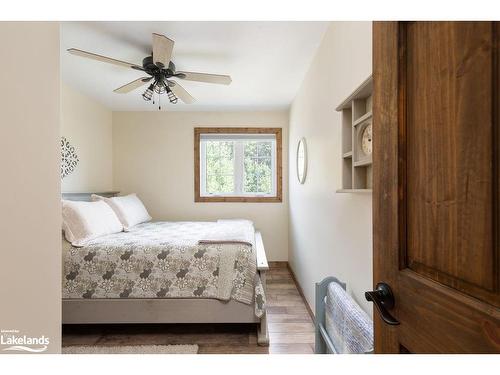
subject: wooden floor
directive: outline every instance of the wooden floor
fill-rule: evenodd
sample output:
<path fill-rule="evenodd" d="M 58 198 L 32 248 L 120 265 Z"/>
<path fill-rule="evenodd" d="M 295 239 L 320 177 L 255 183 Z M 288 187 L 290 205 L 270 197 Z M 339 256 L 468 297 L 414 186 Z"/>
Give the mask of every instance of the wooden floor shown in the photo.
<path fill-rule="evenodd" d="M 256 325 L 248 324 L 164 324 L 128 325 L 63 325 L 62 346 L 79 345 L 149 345 L 172 344 L 199 344 L 199 353 L 209 353 L 226 354 L 237 353 L 272 354 L 279 353 L 312 354 L 314 345 L 314 326 L 305 304 L 289 271 L 286 267 L 286 263 L 271 263 L 267 279 L 267 310 L 269 326 L 270 344 L 269 348 L 257 346 Z"/>

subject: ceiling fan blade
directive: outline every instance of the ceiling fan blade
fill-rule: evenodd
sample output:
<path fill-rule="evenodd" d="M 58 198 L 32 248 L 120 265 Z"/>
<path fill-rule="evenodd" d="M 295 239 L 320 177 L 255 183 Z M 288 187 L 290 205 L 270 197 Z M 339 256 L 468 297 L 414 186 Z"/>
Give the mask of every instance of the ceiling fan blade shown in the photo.
<path fill-rule="evenodd" d="M 153 77 L 142 77 L 124 85 L 114 90 L 115 93 L 127 93 L 142 86 L 148 82 L 152 80 Z"/>
<path fill-rule="evenodd" d="M 153 48 L 153 63 L 162 68 L 168 68 L 171 58 L 172 52 L 174 45 L 174 41 L 170 39 L 163 35 L 154 33 L 152 34 Z"/>
<path fill-rule="evenodd" d="M 195 99 L 178 83 L 173 81 L 169 81 L 169 86 L 174 94 L 185 103 L 187 104 L 191 104 L 195 102 Z M 173 85 L 170 84 L 173 83 Z"/>
<path fill-rule="evenodd" d="M 103 62 L 108 63 L 119 66 L 132 68 L 138 70 L 145 70 L 141 66 L 127 62 L 108 57 L 89 52 L 73 48 L 66 50 L 71 54 L 92 59 Z"/>
<path fill-rule="evenodd" d="M 177 77 L 185 80 L 217 84 L 229 85 L 233 81 L 229 75 L 222 75 L 212 74 L 200 73 L 183 71 L 179 71 L 175 73 Z"/>

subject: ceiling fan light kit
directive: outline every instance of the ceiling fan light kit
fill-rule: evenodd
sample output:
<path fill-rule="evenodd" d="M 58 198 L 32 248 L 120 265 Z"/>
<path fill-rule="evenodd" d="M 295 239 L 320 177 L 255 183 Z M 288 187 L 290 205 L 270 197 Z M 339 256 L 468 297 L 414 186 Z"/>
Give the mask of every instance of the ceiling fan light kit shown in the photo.
<path fill-rule="evenodd" d="M 195 100 L 175 79 L 208 83 L 228 85 L 232 82 L 231 77 L 227 75 L 222 75 L 180 71 L 176 71 L 175 65 L 171 60 L 174 45 L 174 41 L 161 34 L 153 33 L 152 39 L 153 47 L 152 55 L 145 57 L 142 62 L 142 66 L 74 48 L 68 49 L 68 52 L 75 55 L 143 72 L 149 75 L 149 77 L 143 77 L 135 80 L 114 90 L 115 93 L 123 94 L 128 93 L 144 85 L 152 80 L 154 80 L 143 93 L 142 98 L 146 101 L 151 101 L 155 104 L 154 95 L 158 95 L 159 110 L 161 110 L 160 99 L 162 94 L 167 94 L 168 101 L 172 104 L 176 104 L 179 99 L 186 104 L 193 104 Z"/>
<path fill-rule="evenodd" d="M 166 87 L 167 91 L 167 95 L 169 99 L 170 103 L 175 104 L 178 102 L 178 99 L 172 91 L 167 85 Z"/>
<path fill-rule="evenodd" d="M 145 101 L 149 101 L 151 100 L 153 96 L 154 84 L 151 84 L 142 95 L 142 96 Z"/>

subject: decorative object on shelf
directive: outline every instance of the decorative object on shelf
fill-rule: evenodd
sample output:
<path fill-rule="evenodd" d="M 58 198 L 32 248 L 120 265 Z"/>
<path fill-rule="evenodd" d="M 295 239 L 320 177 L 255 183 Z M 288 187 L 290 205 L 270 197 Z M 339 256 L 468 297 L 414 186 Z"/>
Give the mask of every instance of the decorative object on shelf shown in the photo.
<path fill-rule="evenodd" d="M 61 137 L 61 179 L 65 178 L 74 171 L 79 161 L 79 159 L 74 148 L 65 137 Z"/>
<path fill-rule="evenodd" d="M 151 101 L 155 103 L 155 94 L 157 94 L 159 107 L 157 108 L 161 110 L 160 98 L 162 94 L 166 94 L 170 103 L 175 104 L 180 100 L 187 104 L 192 104 L 195 100 L 175 79 L 208 83 L 213 84 L 218 84 L 229 85 L 232 81 L 230 76 L 226 75 L 211 74 L 182 71 L 177 71 L 175 65 L 171 60 L 174 45 L 174 41 L 161 34 L 152 33 L 152 54 L 147 56 L 143 59 L 142 64 L 134 64 L 74 48 L 66 50 L 71 54 L 91 59 L 132 69 L 146 73 L 148 76 L 139 78 L 120 87 L 114 90 L 115 93 L 125 94 L 143 86 L 147 83 L 152 82 L 144 92 L 142 96 L 145 101 Z"/>
<path fill-rule="evenodd" d="M 305 138 L 301 138 L 298 143 L 297 147 L 296 160 L 296 165 L 297 175 L 298 181 L 302 184 L 304 184 L 306 178 L 307 172 L 307 149 L 306 142 Z"/>
<path fill-rule="evenodd" d="M 350 95 L 335 109 L 342 113 L 342 167 L 343 171 L 342 178 L 342 189 L 338 189 L 337 192 L 345 192 L 356 193 L 371 192 L 372 184 L 372 152 L 373 144 L 372 121 L 372 95 L 373 81 L 371 75 Z"/>
<path fill-rule="evenodd" d="M 372 124 L 368 123 L 363 129 L 361 133 L 361 149 L 365 156 L 368 156 L 372 154 Z"/>

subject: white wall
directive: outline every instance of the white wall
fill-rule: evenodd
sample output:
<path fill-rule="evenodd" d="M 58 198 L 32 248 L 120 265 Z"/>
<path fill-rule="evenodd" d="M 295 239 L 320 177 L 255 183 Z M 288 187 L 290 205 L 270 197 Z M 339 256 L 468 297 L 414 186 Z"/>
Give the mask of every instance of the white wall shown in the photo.
<path fill-rule="evenodd" d="M 137 192 L 155 220 L 214 220 L 218 218 L 230 218 L 241 217 L 253 220 L 257 228 L 261 229 L 269 261 L 286 261 L 288 256 L 288 218 L 287 165 L 288 113 L 283 112 L 130 112 L 113 112 L 113 166 L 114 188 L 124 193 Z M 283 127 L 283 203 L 194 203 L 194 128 L 199 126 Z"/>
<path fill-rule="evenodd" d="M 298 183 L 295 173 L 290 173 L 289 186 L 289 261 L 311 307 L 314 307 L 314 283 L 329 275 L 334 275 L 346 282 L 351 293 L 367 312 L 371 312 L 371 305 L 364 300 L 364 291 L 372 289 L 372 216 L 371 194 L 339 194 L 334 192 L 341 187 L 341 116 L 334 108 L 371 74 L 372 64 L 372 41 L 371 22 L 333 22 L 329 27 L 290 110 L 289 141 L 290 171 L 294 171 L 296 145 L 301 136 L 306 138 L 309 159 L 307 179 L 303 186 Z"/>
<path fill-rule="evenodd" d="M 60 122 L 59 25 L 55 22 L 0 22 L 0 54 L 3 58 L 0 73 L 2 88 L 0 92 L 0 194 L 2 198 L 0 205 L 0 231 L 1 235 L 0 252 L 0 330 L 18 330 L 17 336 L 39 337 L 43 335 L 50 339 L 47 352 L 54 353 L 60 352 L 61 338 L 61 272 L 60 153 L 59 140 Z M 0 345 L 0 353 L 9 353 L 2 350 L 9 345 Z"/>
<path fill-rule="evenodd" d="M 63 192 L 108 191 L 112 189 L 112 112 L 101 104 L 77 91 L 66 84 L 61 84 L 61 135 L 67 138 L 70 143 L 75 147 L 79 162 L 74 172 L 67 176 L 62 181 L 61 188 Z"/>

